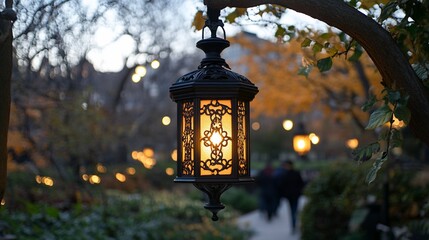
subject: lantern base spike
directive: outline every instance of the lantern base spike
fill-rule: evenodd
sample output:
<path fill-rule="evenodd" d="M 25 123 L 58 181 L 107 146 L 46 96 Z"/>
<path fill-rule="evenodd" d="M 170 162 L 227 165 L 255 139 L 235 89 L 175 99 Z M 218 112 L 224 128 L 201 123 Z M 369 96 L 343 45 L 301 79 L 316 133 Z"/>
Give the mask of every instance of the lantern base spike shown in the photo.
<path fill-rule="evenodd" d="M 232 186 L 230 184 L 222 183 L 194 183 L 194 186 L 203 192 L 206 193 L 209 199 L 209 202 L 205 204 L 204 208 L 205 208 L 212 212 L 212 220 L 217 222 L 218 218 L 217 213 L 221 210 L 225 208 L 225 207 L 220 201 L 220 195 Z"/>

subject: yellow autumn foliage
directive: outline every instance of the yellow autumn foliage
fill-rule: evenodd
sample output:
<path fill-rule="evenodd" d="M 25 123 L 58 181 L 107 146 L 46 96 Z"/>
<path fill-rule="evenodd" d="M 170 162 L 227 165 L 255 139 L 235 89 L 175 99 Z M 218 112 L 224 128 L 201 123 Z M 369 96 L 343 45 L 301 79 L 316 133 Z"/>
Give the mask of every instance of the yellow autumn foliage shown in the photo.
<path fill-rule="evenodd" d="M 302 48 L 299 40 L 293 40 L 287 43 L 276 43 L 258 38 L 254 34 L 242 33 L 229 40 L 236 46 L 240 46 L 241 57 L 231 63 L 233 69 L 242 69 L 242 73 L 258 86 L 260 91 L 252 103 L 253 116 L 265 115 L 270 116 L 279 116 L 298 113 L 318 109 L 328 114 L 332 112 L 341 115 L 342 110 L 347 109 L 364 118 L 368 115 L 361 111 L 360 106 L 365 102 L 367 89 L 364 88 L 359 78 L 358 72 L 352 63 L 343 56 L 335 57 L 332 69 L 322 74 L 315 67 L 307 77 L 298 74 L 300 67 L 313 64 L 319 59 L 331 55 L 327 52 L 322 52 L 314 56 L 310 49 Z M 380 83 L 381 79 L 380 75 L 368 56 L 364 54 L 360 59 L 370 86 L 373 93 L 378 93 L 382 88 Z M 332 97 L 338 98 L 336 105 L 332 106 Z"/>

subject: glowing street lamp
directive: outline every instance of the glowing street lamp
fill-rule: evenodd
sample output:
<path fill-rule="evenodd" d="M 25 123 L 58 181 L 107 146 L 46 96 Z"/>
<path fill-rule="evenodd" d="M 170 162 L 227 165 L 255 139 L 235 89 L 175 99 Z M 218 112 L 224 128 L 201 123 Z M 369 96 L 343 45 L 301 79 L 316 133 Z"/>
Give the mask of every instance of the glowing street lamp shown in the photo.
<path fill-rule="evenodd" d="M 222 21 L 218 19 L 221 10 L 208 8 L 208 19 L 205 26 L 211 30 L 211 37 L 204 39 L 204 29 L 203 30 L 203 39 L 197 43 L 197 47 L 203 50 L 207 56 L 202 60 L 198 69 L 181 77 L 171 86 L 170 91 L 171 98 L 177 103 L 178 135 L 177 170 L 175 182 L 191 183 L 209 196 L 209 201 L 204 207 L 213 213 L 212 220 L 218 220 L 217 212 L 224 208 L 220 200 L 220 195 L 233 184 L 253 181 L 250 174 L 249 134 L 250 124 L 249 117 L 250 111 L 249 104 L 258 91 L 256 86 L 243 76 L 229 70 L 229 66 L 220 55 L 223 49 L 228 47 L 229 43 L 226 39 Z M 224 38 L 218 38 L 215 33 L 219 26 L 224 32 Z"/>
<path fill-rule="evenodd" d="M 309 135 L 306 131 L 303 123 L 299 123 L 298 127 L 293 137 L 293 145 L 294 151 L 298 153 L 298 155 L 303 156 L 305 156 L 311 149 L 311 141 Z"/>

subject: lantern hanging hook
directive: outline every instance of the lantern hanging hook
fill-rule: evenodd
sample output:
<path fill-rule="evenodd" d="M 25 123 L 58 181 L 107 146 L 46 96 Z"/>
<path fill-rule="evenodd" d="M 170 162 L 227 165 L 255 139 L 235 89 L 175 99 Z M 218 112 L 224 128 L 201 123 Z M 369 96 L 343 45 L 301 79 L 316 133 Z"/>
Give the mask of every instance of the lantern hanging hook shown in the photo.
<path fill-rule="evenodd" d="M 226 39 L 226 34 L 223 21 L 219 19 L 220 13 L 220 9 L 213 8 L 207 7 L 207 14 L 208 18 L 206 19 L 205 24 L 202 30 L 202 39 L 204 39 L 204 30 L 206 27 L 210 29 L 211 33 L 211 38 L 215 38 L 217 37 L 216 35 L 218 27 L 220 27 L 223 31 L 224 39 Z"/>

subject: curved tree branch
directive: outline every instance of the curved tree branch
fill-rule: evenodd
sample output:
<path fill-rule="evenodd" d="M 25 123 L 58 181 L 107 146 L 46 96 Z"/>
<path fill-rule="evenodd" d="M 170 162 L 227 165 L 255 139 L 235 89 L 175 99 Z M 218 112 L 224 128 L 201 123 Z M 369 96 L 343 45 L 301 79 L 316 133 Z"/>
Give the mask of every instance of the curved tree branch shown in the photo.
<path fill-rule="evenodd" d="M 345 32 L 361 44 L 367 52 L 377 67 L 383 79 L 383 83 L 389 88 L 402 90 L 410 95 L 408 106 L 412 115 L 410 123 L 410 127 L 418 138 L 429 145 L 429 128 L 425 126 L 429 118 L 429 94 L 407 60 L 390 34 L 382 26 L 372 19 L 363 14 L 343 1 L 339 0 L 308 0 L 304 1 L 300 0 L 204 0 L 205 4 L 216 8 L 231 7 L 250 7 L 265 4 L 275 4 L 283 6 L 305 14 L 320 20 Z"/>

